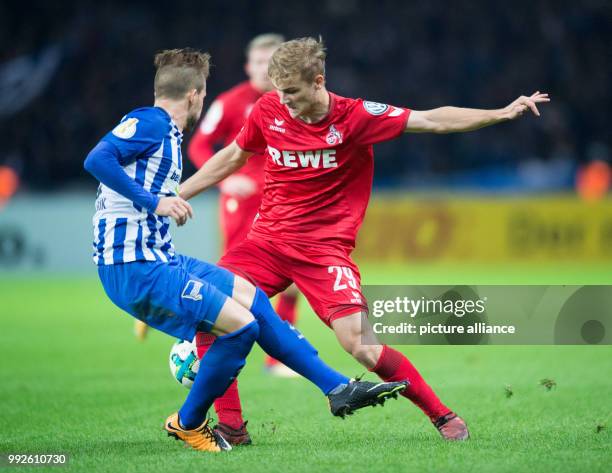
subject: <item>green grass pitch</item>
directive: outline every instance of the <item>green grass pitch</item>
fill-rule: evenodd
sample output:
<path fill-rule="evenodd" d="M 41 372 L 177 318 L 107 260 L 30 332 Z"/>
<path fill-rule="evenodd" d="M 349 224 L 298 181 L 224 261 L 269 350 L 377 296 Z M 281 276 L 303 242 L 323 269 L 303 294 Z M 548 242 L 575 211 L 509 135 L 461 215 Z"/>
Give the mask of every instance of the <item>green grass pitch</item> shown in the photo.
<path fill-rule="evenodd" d="M 325 398 L 306 381 L 273 379 L 262 373 L 262 352 L 256 347 L 240 377 L 241 396 L 255 446 L 238 448 L 228 454 L 205 454 L 186 449 L 161 432 L 162 421 L 179 407 L 187 392 L 170 378 L 167 359 L 172 338 L 154 332 L 144 344 L 132 337 L 132 319 L 113 306 L 92 274 L 90 279 L 64 277 L 0 278 L 0 404 L 1 410 L 0 453 L 19 452 L 34 453 L 69 452 L 69 470 L 83 472 L 177 472 L 198 471 L 266 473 L 279 471 L 424 472 L 534 472 L 611 471 L 612 347 L 515 346 L 451 347 L 423 346 L 401 347 L 445 401 L 468 421 L 473 438 L 466 443 L 444 443 L 420 411 L 403 398 L 388 402 L 384 408 L 365 409 L 345 421 L 330 416 Z M 557 268 L 530 267 L 486 268 L 441 265 L 385 268 L 362 265 L 363 283 L 417 283 L 612 284 L 609 268 L 581 266 Z M 365 370 L 341 350 L 333 336 L 302 302 L 299 326 L 318 349 L 325 360 L 348 375 L 359 375 Z M 558 386 L 549 391 L 538 384 L 543 377 L 553 379 Z M 43 471 L 51 468 L 21 468 L 15 471 Z"/>

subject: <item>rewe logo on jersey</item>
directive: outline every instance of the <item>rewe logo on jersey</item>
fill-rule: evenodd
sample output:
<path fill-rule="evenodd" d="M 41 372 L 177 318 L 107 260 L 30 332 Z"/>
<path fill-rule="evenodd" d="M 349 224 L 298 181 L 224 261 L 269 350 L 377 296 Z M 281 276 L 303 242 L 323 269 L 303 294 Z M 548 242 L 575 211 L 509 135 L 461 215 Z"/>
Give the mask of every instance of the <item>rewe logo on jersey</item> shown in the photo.
<path fill-rule="evenodd" d="M 305 168 L 309 167 L 316 168 L 330 168 L 339 167 L 336 158 L 336 149 L 315 150 L 299 151 L 281 150 L 268 146 L 268 152 L 274 163 L 280 166 L 296 168 Z"/>

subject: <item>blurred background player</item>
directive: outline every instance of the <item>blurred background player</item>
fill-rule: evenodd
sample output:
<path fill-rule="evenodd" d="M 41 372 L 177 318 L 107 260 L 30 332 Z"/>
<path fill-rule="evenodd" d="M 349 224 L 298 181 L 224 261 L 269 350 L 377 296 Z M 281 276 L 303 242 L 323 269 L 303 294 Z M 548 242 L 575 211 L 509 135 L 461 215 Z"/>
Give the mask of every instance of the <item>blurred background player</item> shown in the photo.
<path fill-rule="evenodd" d="M 360 363 L 386 381 L 408 379 L 411 385 L 402 393 L 425 413 L 446 440 L 464 440 L 470 437 L 465 422 L 443 403 L 404 354 L 378 341 L 367 318 L 368 307 L 361 290 L 361 276 L 351 256 L 369 200 L 373 175 L 373 145 L 396 138 L 406 132 L 452 133 L 470 131 L 517 118 L 527 112 L 540 116 L 536 104 L 549 102 L 548 95 L 537 92 L 529 97 L 522 96 L 504 108 L 491 110 L 445 107 L 420 111 L 373 102 L 342 97 L 327 91 L 325 75 L 325 49 L 323 43 L 313 38 L 302 38 L 284 43 L 276 50 L 270 62 L 269 73 L 276 91 L 266 94 L 258 101 L 236 140 L 215 155 L 193 176 L 181 185 L 180 195 L 187 200 L 227 176 L 244 164 L 254 152 L 266 152 L 266 186 L 259 215 L 247 239 L 224 255 L 218 264 L 250 280 L 272 296 L 294 282 L 305 296 L 321 320 L 333 330 L 341 346 Z"/>
<path fill-rule="evenodd" d="M 215 147 L 229 145 L 238 134 L 256 101 L 265 93 L 274 89 L 268 75 L 268 63 L 274 52 L 284 41 L 284 37 L 278 34 L 269 33 L 256 36 L 250 41 L 246 49 L 246 62 L 244 69 L 248 79 L 219 95 L 210 107 L 190 142 L 188 148 L 188 157 L 198 169 L 215 153 Z M 220 224 L 223 240 L 223 254 L 243 241 L 247 236 L 260 205 L 263 191 L 265 158 L 263 154 L 256 154 L 251 157 L 246 165 L 236 173 L 226 178 L 219 184 L 220 194 L 219 212 Z M 283 320 L 295 325 L 297 316 L 296 308 L 298 292 L 293 284 L 277 297 L 276 311 Z M 268 355 L 265 360 L 266 371 L 273 375 L 283 377 L 294 377 L 299 375 Z M 198 343 L 200 356 L 212 342 L 213 337 L 207 334 L 201 334 Z"/>

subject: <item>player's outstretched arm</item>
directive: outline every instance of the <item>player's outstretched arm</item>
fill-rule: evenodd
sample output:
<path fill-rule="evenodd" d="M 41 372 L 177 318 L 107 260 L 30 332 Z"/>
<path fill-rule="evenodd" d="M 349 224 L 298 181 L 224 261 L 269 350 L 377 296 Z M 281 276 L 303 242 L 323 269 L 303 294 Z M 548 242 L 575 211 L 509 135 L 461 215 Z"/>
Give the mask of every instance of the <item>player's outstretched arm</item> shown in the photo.
<path fill-rule="evenodd" d="M 475 130 L 501 122 L 518 118 L 527 111 L 531 111 L 535 116 L 541 116 L 536 104 L 550 102 L 549 95 L 538 91 L 528 97 L 521 96 L 506 107 L 500 109 L 488 110 L 452 107 L 448 106 L 425 111 L 412 110 L 405 128 L 405 132 L 425 132 L 442 133 L 465 132 Z"/>
<path fill-rule="evenodd" d="M 212 157 L 192 176 L 180 185 L 179 194 L 183 199 L 187 200 L 214 185 L 240 168 L 246 163 L 248 159 L 254 153 L 243 150 L 234 141 L 219 151 Z"/>

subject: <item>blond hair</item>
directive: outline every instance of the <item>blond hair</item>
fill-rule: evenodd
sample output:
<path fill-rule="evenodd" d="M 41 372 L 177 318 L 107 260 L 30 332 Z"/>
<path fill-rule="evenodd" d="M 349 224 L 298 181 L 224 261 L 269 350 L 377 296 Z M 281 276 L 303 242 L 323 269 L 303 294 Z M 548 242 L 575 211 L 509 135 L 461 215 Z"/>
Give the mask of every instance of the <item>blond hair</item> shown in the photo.
<path fill-rule="evenodd" d="M 210 62 L 210 54 L 189 48 L 182 49 L 174 49 L 161 51 L 155 55 L 154 64 L 157 70 L 154 81 L 154 89 L 156 97 L 163 97 L 171 99 L 182 99 L 188 91 L 195 89 L 200 92 L 204 86 L 209 74 Z"/>
<path fill-rule="evenodd" d="M 255 49 L 259 49 L 276 48 L 280 46 L 285 40 L 284 36 L 274 33 L 265 33 L 267 34 L 262 34 L 255 37 L 249 42 L 245 50 L 245 53 L 247 57 L 251 51 Z"/>
<path fill-rule="evenodd" d="M 315 77 L 320 74 L 325 75 L 325 67 L 326 49 L 320 36 L 318 40 L 311 37 L 305 37 L 286 42 L 280 45 L 271 58 L 268 69 L 268 73 L 273 82 L 282 82 L 293 77 L 298 76 L 303 80 L 307 82 L 313 82 Z"/>

